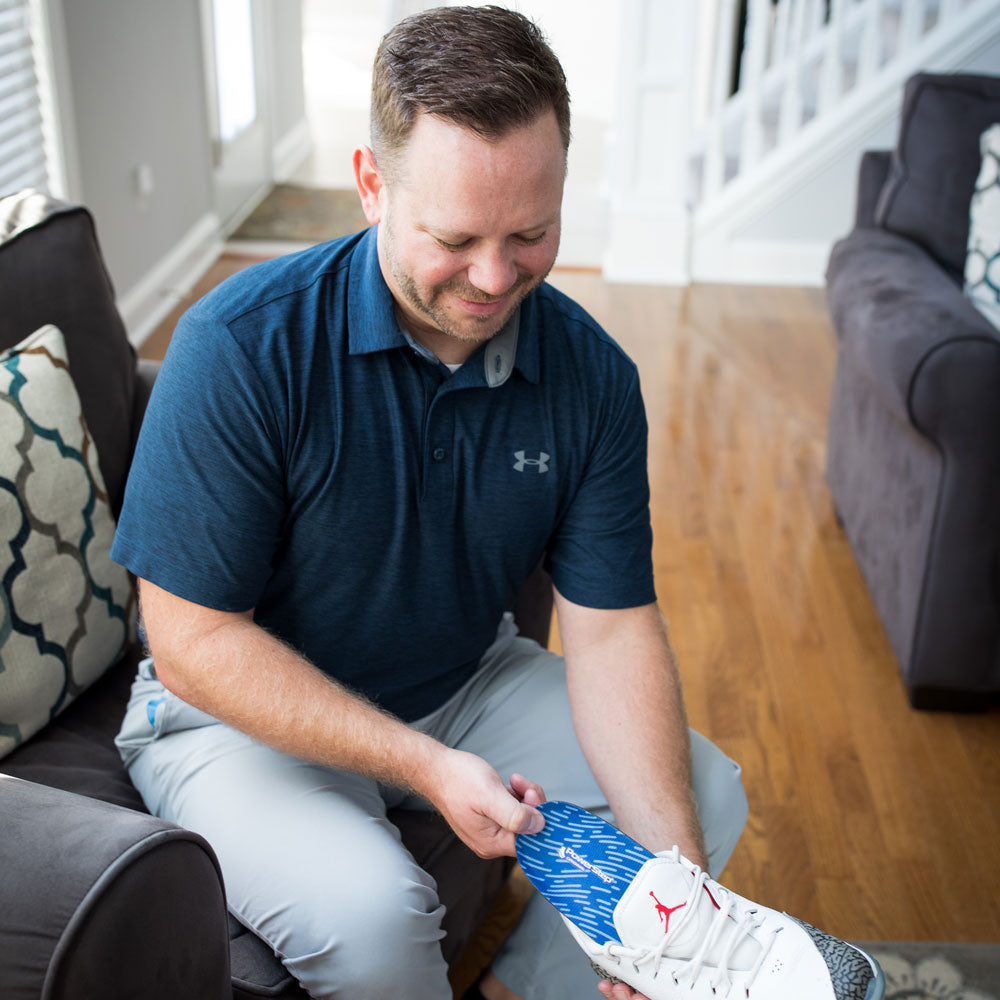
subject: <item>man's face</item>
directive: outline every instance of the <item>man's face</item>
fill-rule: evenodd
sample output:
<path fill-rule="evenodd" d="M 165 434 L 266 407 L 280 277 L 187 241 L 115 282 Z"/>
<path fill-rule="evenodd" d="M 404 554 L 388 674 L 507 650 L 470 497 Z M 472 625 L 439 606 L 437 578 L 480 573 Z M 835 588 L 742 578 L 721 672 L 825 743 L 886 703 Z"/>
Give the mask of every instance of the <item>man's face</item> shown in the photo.
<path fill-rule="evenodd" d="M 381 268 L 409 332 L 446 362 L 463 362 L 479 345 L 499 332 L 526 295 L 543 281 L 554 263 L 559 243 L 565 156 L 555 115 L 551 111 L 493 143 L 467 129 L 432 115 L 421 114 L 404 149 L 397 155 L 390 179 L 383 178 L 378 246 Z"/>

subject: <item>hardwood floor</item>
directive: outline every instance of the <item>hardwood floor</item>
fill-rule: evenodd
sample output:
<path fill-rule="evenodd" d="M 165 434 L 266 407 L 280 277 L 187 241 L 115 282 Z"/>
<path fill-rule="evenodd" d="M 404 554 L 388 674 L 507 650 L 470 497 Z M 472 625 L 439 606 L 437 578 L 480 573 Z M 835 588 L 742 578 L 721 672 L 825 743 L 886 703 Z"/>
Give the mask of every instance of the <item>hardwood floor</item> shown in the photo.
<path fill-rule="evenodd" d="M 826 416 L 834 362 L 833 338 L 820 290 L 696 286 L 688 290 L 615 287 L 589 276 L 557 275 L 554 281 L 593 311 L 639 364 L 650 425 L 650 467 L 657 589 L 682 671 L 691 723 L 741 762 L 751 806 L 751 820 L 723 880 L 748 897 L 787 910 L 844 938 L 999 941 L 1000 924 L 1000 714 L 959 716 L 916 713 L 908 706 L 893 657 L 844 535 L 837 524 L 823 476 Z"/>
<path fill-rule="evenodd" d="M 682 671 L 691 723 L 741 763 L 751 806 L 750 822 L 722 881 L 746 896 L 795 914 L 839 936 L 854 939 L 1000 941 L 1000 711 L 974 717 L 918 713 L 909 708 L 891 651 L 833 511 L 823 476 L 826 411 L 834 363 L 834 345 L 821 290 L 698 286 L 687 289 L 610 285 L 593 273 L 553 272 L 552 282 L 579 300 L 618 339 L 640 367 L 650 429 L 650 466 L 657 589 Z M 248 261 L 223 257 L 197 293 Z M 172 317 L 140 353 L 158 357 L 168 340 Z"/>

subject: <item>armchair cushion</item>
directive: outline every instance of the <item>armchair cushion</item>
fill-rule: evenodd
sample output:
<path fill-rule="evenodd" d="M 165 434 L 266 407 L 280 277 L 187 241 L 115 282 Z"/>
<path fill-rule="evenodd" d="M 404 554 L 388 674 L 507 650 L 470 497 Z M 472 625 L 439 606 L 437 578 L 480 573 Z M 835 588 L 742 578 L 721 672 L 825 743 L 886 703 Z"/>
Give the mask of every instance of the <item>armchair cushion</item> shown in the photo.
<path fill-rule="evenodd" d="M 116 662 L 132 638 L 135 614 L 134 592 L 126 571 L 110 561 L 109 552 L 114 529 L 103 478 L 68 367 L 65 341 L 56 326 L 45 326 L 0 358 L 0 535 L 4 543 L 0 560 L 4 604 L 0 638 L 0 758 L 35 733 Z"/>
<path fill-rule="evenodd" d="M 876 208 L 875 224 L 920 243 L 958 280 L 964 271 L 969 224 L 969 207 L 981 161 L 978 138 L 988 126 L 1000 120 L 1000 78 L 966 75 L 945 75 L 921 73 L 909 78 L 905 90 L 898 143 L 892 155 L 890 173 Z"/>

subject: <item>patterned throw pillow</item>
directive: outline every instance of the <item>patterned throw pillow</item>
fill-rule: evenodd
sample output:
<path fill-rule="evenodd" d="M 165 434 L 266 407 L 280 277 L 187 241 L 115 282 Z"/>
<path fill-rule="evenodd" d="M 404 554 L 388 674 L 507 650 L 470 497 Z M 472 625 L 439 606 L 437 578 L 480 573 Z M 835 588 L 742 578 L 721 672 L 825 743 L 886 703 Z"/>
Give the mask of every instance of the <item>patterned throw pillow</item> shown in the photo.
<path fill-rule="evenodd" d="M 993 125 L 982 133 L 981 140 L 982 163 L 971 202 L 969 236 L 965 270 L 965 292 L 985 316 L 1000 330 L 1000 123 Z"/>
<path fill-rule="evenodd" d="M 79 399 L 70 375 L 64 338 L 56 327 L 47 325 L 0 357 L 0 695 L 0 758 L 44 726 L 118 659 L 135 632 L 135 596 L 127 572 L 109 559 L 114 526 L 95 449 L 83 419 Z"/>

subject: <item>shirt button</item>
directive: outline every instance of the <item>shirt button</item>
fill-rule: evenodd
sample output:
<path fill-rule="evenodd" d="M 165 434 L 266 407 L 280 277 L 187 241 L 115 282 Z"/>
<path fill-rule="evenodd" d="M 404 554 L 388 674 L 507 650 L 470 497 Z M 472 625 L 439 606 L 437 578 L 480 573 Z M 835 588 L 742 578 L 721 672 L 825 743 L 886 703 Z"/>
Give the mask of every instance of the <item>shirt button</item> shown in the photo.
<path fill-rule="evenodd" d="M 434 449 L 432 456 L 435 461 L 440 462 L 444 460 L 446 456 L 446 452 L 444 448 L 439 447 Z"/>

